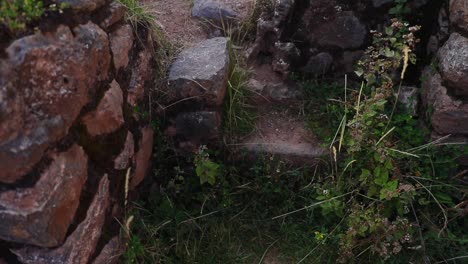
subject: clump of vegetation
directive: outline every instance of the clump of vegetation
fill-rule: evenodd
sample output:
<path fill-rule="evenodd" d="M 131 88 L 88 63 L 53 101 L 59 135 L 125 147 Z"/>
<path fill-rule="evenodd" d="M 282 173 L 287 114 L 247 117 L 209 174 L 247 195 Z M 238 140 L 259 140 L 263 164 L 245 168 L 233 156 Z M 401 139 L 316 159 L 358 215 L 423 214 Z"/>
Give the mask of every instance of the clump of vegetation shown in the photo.
<path fill-rule="evenodd" d="M 12 34 L 17 34 L 25 31 L 28 25 L 34 22 L 40 18 L 48 12 L 56 11 L 61 12 L 68 7 L 69 4 L 63 3 L 59 6 L 52 4 L 48 6 L 44 5 L 43 1 L 39 0 L 5 0 L 0 3 L 0 24 L 4 24 L 10 32 Z"/>
<path fill-rule="evenodd" d="M 40 0 L 5 0 L 0 3 L 0 23 L 4 24 L 12 31 L 21 31 L 26 29 L 26 25 L 41 17 L 45 13 L 46 9 L 42 1 Z"/>
<path fill-rule="evenodd" d="M 247 86 L 247 82 L 249 81 L 251 73 L 246 69 L 244 63 L 241 58 L 237 53 L 233 44 L 231 42 L 230 47 L 230 64 L 228 86 L 225 106 L 224 123 L 226 141 L 233 142 L 240 137 L 252 132 L 255 124 L 256 116 L 252 106 L 248 102 L 248 98 L 252 95 Z"/>
<path fill-rule="evenodd" d="M 127 8 L 126 16 L 125 17 L 127 22 L 131 24 L 137 36 L 143 31 L 150 35 L 152 42 L 148 43 L 151 47 L 152 54 L 155 72 L 155 88 L 150 91 L 148 100 L 149 106 L 156 102 L 153 97 L 164 97 L 164 91 L 167 84 L 167 73 L 175 55 L 177 48 L 168 38 L 158 22 L 155 14 L 151 9 L 151 7 L 142 5 L 139 0 L 117 0 Z M 149 119 L 152 119 L 151 110 L 148 115 Z M 161 111 L 165 109 L 163 106 L 159 106 Z M 146 42 L 146 40 L 139 39 L 139 41 Z"/>

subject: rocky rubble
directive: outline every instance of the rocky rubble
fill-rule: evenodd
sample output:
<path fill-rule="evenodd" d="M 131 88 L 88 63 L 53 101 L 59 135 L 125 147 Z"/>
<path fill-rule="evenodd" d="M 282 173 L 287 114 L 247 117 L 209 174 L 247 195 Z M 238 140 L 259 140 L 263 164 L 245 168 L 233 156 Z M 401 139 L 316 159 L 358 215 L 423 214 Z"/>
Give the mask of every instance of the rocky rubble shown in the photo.
<path fill-rule="evenodd" d="M 118 186 L 124 186 L 126 171 L 130 170 L 131 189 L 136 188 L 143 180 L 150 165 L 153 145 L 153 130 L 148 126 L 149 120 L 133 112 L 132 107 L 137 106 L 144 112 L 147 105 L 145 98 L 154 80 L 150 48 L 154 46 L 145 30 L 136 31 L 123 20 L 126 8 L 116 1 L 63 0 L 56 3 L 67 3 L 72 14 L 63 24 L 57 24 L 54 28 L 39 30 L 9 42 L 2 41 L 0 66 L 0 239 L 6 247 L 1 249 L 2 253 L 14 251 L 21 263 L 91 263 L 103 258 L 117 259 L 123 248 L 116 229 L 110 227 L 123 221 L 118 212 L 123 206 L 123 190 L 114 190 Z M 15 256 L 11 254 L 5 257 L 11 261 Z M 103 252 L 94 252 L 101 247 Z"/>

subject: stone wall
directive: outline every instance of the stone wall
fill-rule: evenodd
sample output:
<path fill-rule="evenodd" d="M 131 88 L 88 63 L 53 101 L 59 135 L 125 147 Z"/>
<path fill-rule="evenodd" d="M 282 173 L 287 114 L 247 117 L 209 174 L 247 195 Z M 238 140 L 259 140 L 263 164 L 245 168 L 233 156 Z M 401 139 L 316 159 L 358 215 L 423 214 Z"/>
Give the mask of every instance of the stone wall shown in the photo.
<path fill-rule="evenodd" d="M 147 95 L 154 83 L 152 61 L 153 42 L 150 35 L 142 28 L 135 31 L 124 19 L 126 8 L 115 1 L 100 0 L 56 1 L 67 2 L 70 6 L 63 12 L 52 13 L 37 23 L 37 27 L 19 37 L 1 40 L 0 55 L 0 264 L 3 258 L 9 263 L 101 263 L 114 263 L 123 248 L 119 234 L 124 218 L 125 185 L 127 173 L 130 169 L 130 189 L 135 188 L 143 179 L 147 171 L 152 153 L 153 131 L 141 114 L 147 106 Z"/>
<path fill-rule="evenodd" d="M 441 8 L 440 17 L 444 17 L 444 14 L 448 14 L 447 25 L 443 24 L 444 19 L 439 19 L 439 30 L 434 33 L 431 37 L 432 41 L 429 45 L 428 50 L 432 47 L 435 51 L 432 65 L 426 67 L 423 72 L 422 81 L 422 103 L 425 108 L 427 117 L 431 123 L 434 133 L 434 138 L 439 138 L 442 136 L 451 135 L 451 141 L 462 142 L 468 142 L 468 26 L 468 3 L 464 0 L 451 0 L 448 7 Z M 465 157 L 461 162 L 468 166 L 468 161 Z M 443 39 L 443 41 L 435 41 L 439 39 Z"/>
<path fill-rule="evenodd" d="M 292 72 L 299 72 L 304 75 L 312 78 L 342 76 L 346 73 L 352 73 L 355 69 L 355 64 L 361 57 L 366 49 L 372 42 L 371 30 L 382 30 L 394 16 L 389 11 L 396 4 L 391 0 L 317 0 L 313 1 L 303 0 L 281 0 L 276 2 L 273 12 L 264 12 L 260 17 L 257 27 L 257 37 L 255 43 L 249 51 L 248 56 L 251 61 L 258 60 L 271 63 L 274 70 L 282 74 L 285 79 Z M 408 16 L 412 24 L 423 25 L 423 30 L 431 31 L 432 25 L 436 20 L 432 13 L 439 8 L 443 1 L 433 0 L 409 0 L 408 4 L 411 9 L 411 16 Z M 421 37 L 425 43 L 427 37 L 422 33 Z"/>

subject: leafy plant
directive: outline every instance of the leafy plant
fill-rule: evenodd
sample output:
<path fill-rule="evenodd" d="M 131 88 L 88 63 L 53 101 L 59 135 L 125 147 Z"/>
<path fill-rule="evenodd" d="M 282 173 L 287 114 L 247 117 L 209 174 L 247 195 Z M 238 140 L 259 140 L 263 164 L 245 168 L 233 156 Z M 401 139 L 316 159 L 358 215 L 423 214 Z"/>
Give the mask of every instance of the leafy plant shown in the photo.
<path fill-rule="evenodd" d="M 222 175 L 222 170 L 221 165 L 211 160 L 209 154 L 205 145 L 202 145 L 194 159 L 194 163 L 196 168 L 195 171 L 197 175 L 200 179 L 201 184 L 205 183 L 209 183 L 210 185 L 214 185 L 218 177 Z"/>
<path fill-rule="evenodd" d="M 40 0 L 5 0 L 0 3 L 0 23 L 4 24 L 13 31 L 21 31 L 26 29 L 26 25 L 39 18 L 43 15 L 46 10 L 42 1 Z"/>

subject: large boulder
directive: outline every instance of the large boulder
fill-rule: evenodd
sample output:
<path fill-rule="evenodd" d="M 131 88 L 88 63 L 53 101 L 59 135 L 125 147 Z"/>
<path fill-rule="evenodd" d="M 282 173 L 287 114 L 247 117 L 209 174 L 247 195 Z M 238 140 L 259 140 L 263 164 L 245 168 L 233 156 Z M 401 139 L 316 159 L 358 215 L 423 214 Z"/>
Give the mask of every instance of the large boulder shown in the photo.
<path fill-rule="evenodd" d="M 229 54 L 228 39 L 219 37 L 206 40 L 191 48 L 185 50 L 180 53 L 170 69 L 169 76 L 169 96 L 171 101 L 177 101 L 189 98 L 206 104 L 212 106 L 218 106 L 222 105 L 226 92 L 230 57 L 229 59 Z"/>
<path fill-rule="evenodd" d="M 468 39 L 457 33 L 452 33 L 446 43 L 438 52 L 440 71 L 443 78 L 448 84 L 449 88 L 453 88 L 456 95 L 468 96 Z"/>
<path fill-rule="evenodd" d="M 108 78 L 110 55 L 107 34 L 92 22 L 73 28 L 73 32 L 67 27 L 61 26 L 53 33 L 39 33 L 16 40 L 7 49 L 8 58 L 0 62 L 0 182 L 12 183 L 22 178 L 41 158 L 45 150 L 64 137 L 84 106 L 90 101 L 90 97 L 95 94 L 98 82 Z"/>
<path fill-rule="evenodd" d="M 77 145 L 74 145 L 65 152 L 55 154 L 49 157 L 52 161 L 50 165 L 41 173 L 39 181 L 32 187 L 28 188 L 23 188 L 7 191 L 0 193 L 0 238 L 5 240 L 45 247 L 53 247 L 61 244 L 73 219 L 80 200 L 80 196 L 87 177 L 88 159 L 82 148 Z"/>
<path fill-rule="evenodd" d="M 454 0 L 450 1 L 450 22 L 454 25 L 460 29 L 466 31 L 464 32 L 468 33 L 468 2 L 465 0 Z"/>
<path fill-rule="evenodd" d="M 426 109 L 432 109 L 430 119 L 435 132 L 441 135 L 451 134 L 452 135 L 468 135 L 468 104 L 463 104 L 462 101 L 452 98 L 447 92 L 447 88 L 442 85 L 442 79 L 440 75 L 428 68 L 423 71 L 423 77 L 422 90 L 423 88 L 422 102 Z"/>

